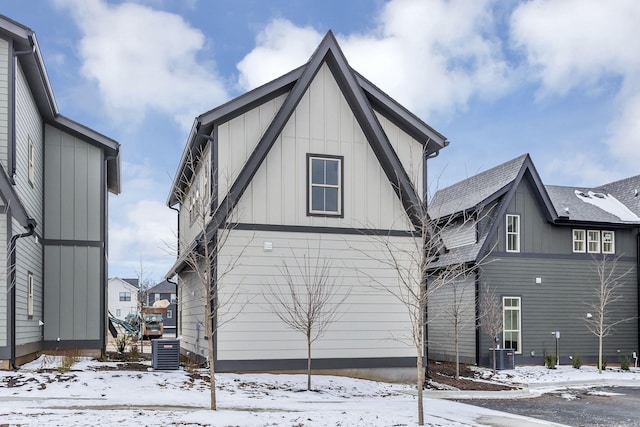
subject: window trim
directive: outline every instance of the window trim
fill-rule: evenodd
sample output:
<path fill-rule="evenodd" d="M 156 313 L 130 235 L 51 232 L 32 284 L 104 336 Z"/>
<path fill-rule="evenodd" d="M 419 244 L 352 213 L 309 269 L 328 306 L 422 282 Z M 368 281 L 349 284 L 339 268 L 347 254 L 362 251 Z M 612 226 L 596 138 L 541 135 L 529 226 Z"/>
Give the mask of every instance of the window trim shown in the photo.
<path fill-rule="evenodd" d="M 517 331 L 517 336 L 519 348 L 515 350 L 514 354 L 522 354 L 523 345 L 522 344 L 522 298 L 518 296 L 502 296 L 502 307 L 503 325 L 502 342 L 503 348 L 506 348 L 505 340 L 505 336 L 506 332 L 513 332 Z M 517 310 L 518 314 L 518 329 L 511 329 L 507 331 L 505 326 L 506 324 L 506 317 L 505 315 L 507 310 L 505 304 L 506 299 L 518 300 Z M 514 307 L 510 306 L 508 310 L 514 310 Z"/>
<path fill-rule="evenodd" d="M 131 292 L 124 291 L 120 291 L 119 294 L 119 301 L 122 302 L 130 302 L 131 300 Z M 127 298 L 128 296 L 128 300 Z"/>
<path fill-rule="evenodd" d="M 601 241 L 600 230 L 587 230 L 587 243 L 586 248 L 588 253 L 601 253 Z M 597 250 L 591 250 L 590 246 L 592 242 L 596 242 L 597 244 Z M 597 240 L 592 240 L 591 238 L 591 234 L 594 233 L 597 235 Z"/>
<path fill-rule="evenodd" d="M 306 215 L 320 217 L 344 218 L 344 156 L 307 153 L 306 158 Z M 324 185 L 326 187 L 337 187 L 338 193 L 338 208 L 337 212 L 327 211 L 317 211 L 313 210 L 311 205 L 312 201 L 312 196 L 311 196 L 313 184 L 311 179 L 312 169 L 311 165 L 313 159 L 338 161 L 338 186 Z"/>
<path fill-rule="evenodd" d="M 506 214 L 505 219 L 505 251 L 511 253 L 519 253 L 521 246 L 520 239 L 521 241 L 521 231 L 520 214 Z M 517 218 L 517 230 L 514 232 L 509 232 L 509 218 Z M 516 249 L 509 249 L 509 238 L 510 234 L 516 236 Z"/>
<path fill-rule="evenodd" d="M 612 230 L 602 230 L 601 233 L 601 250 L 603 254 L 615 254 L 615 232 Z M 604 236 L 605 233 L 610 233 L 611 235 L 611 249 L 607 251 L 605 251 L 605 247 Z"/>
<path fill-rule="evenodd" d="M 34 314 L 34 280 L 33 273 L 29 272 L 27 274 L 27 315 L 30 319 Z"/>
<path fill-rule="evenodd" d="M 572 229 L 572 252 L 575 253 L 586 253 L 586 230 L 584 229 Z M 576 250 L 576 243 L 578 242 L 582 243 L 582 250 Z M 582 239 L 576 239 L 576 232 L 582 232 Z"/>

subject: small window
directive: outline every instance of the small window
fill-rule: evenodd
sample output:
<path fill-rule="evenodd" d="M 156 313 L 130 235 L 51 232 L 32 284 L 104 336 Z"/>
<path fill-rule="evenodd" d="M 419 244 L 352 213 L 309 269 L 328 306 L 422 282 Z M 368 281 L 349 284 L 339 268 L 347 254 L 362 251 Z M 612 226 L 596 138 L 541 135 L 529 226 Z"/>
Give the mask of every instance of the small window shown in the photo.
<path fill-rule="evenodd" d="M 172 303 L 176 303 L 177 299 L 176 298 L 176 294 L 174 293 L 172 293 L 170 298 L 170 302 Z"/>
<path fill-rule="evenodd" d="M 588 230 L 587 233 L 588 241 L 587 245 L 589 254 L 590 253 L 600 253 L 600 231 L 598 230 Z"/>
<path fill-rule="evenodd" d="M 520 216 L 516 215 L 506 214 L 506 252 L 520 252 Z"/>
<path fill-rule="evenodd" d="M 169 319 L 173 318 L 172 317 L 172 310 L 167 310 L 166 318 Z"/>
<path fill-rule="evenodd" d="M 120 292 L 119 295 L 119 301 L 131 301 L 131 293 L 129 292 Z"/>
<path fill-rule="evenodd" d="M 31 186 L 33 186 L 35 181 L 35 161 L 34 159 L 35 155 L 33 142 L 29 136 L 28 143 L 28 181 Z"/>
<path fill-rule="evenodd" d="M 157 301 L 161 300 L 160 299 L 160 295 L 159 293 L 155 293 L 154 296 L 154 302 Z"/>
<path fill-rule="evenodd" d="M 121 309 L 116 309 L 116 317 L 120 318 L 121 314 Z"/>
<path fill-rule="evenodd" d="M 606 254 L 615 254 L 615 236 L 614 231 L 601 231 L 602 241 L 602 252 Z"/>
<path fill-rule="evenodd" d="M 342 177 L 343 173 L 342 168 L 342 157 L 326 156 L 308 155 L 308 215 L 335 216 L 342 216 Z"/>
<path fill-rule="evenodd" d="M 578 253 L 582 253 L 586 252 L 585 243 L 585 230 L 578 229 L 574 229 L 573 232 L 573 252 Z"/>
<path fill-rule="evenodd" d="M 27 315 L 30 317 L 34 315 L 34 283 L 33 274 L 29 272 L 27 278 L 27 285 L 28 289 L 27 290 Z"/>
<path fill-rule="evenodd" d="M 503 344 L 504 348 L 511 348 L 518 354 L 522 354 L 521 329 L 521 301 L 520 297 L 503 297 Z"/>

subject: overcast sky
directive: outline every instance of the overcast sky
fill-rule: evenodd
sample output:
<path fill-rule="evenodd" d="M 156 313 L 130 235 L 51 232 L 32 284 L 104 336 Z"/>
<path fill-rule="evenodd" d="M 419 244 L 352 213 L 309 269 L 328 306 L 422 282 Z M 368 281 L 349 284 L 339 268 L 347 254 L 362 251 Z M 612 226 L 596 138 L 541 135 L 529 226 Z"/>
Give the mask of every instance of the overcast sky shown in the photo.
<path fill-rule="evenodd" d="M 150 0 L 128 1 L 80 0 L 23 0 L 1 2 L 1 13 L 35 30 L 61 113 L 122 143 L 122 195 L 110 197 L 110 277 L 136 277 L 141 268 L 149 280 L 160 281 L 174 260 L 164 247 L 175 240 L 176 213 L 165 206 L 168 191 L 195 116 L 305 63 L 327 30 L 334 31 L 350 65 L 452 141 L 429 165 L 432 191 L 529 152 L 545 184 L 595 186 L 640 173 L 640 56 L 637 45 L 640 38 L 640 2 L 633 0 L 534 0 L 530 1 L 452 0 L 234 0 Z"/>

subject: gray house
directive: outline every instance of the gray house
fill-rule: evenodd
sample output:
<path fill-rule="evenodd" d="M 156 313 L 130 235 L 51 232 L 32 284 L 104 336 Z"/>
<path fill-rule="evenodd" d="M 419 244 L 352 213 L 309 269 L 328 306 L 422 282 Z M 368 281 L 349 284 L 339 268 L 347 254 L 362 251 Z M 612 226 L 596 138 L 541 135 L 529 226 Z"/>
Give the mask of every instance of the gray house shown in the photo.
<path fill-rule="evenodd" d="M 212 244 L 226 231 L 226 242 L 217 257 L 210 286 L 240 291 L 238 298 L 228 302 L 226 310 L 234 315 L 216 330 L 215 361 L 217 371 L 258 370 L 293 370 L 306 368 L 306 342 L 302 335 L 288 328 L 263 304 L 264 285 L 282 280 L 277 268 L 284 262 L 292 265 L 306 257 L 332 261 L 332 276 L 337 278 L 341 290 L 351 288 L 340 317 L 314 345 L 314 369 L 349 369 L 351 373 L 380 368 L 416 367 L 416 354 L 413 345 L 392 338 L 406 333 L 412 326 L 405 307 L 382 290 L 374 288 L 359 271 L 372 271 L 389 284 L 397 283 L 397 273 L 375 261 L 376 252 L 381 251 L 379 236 L 385 236 L 399 247 L 415 247 L 410 213 L 426 189 L 426 162 L 448 144 L 446 139 L 351 68 L 330 31 L 305 65 L 196 118 L 168 198 L 169 207 L 179 206 L 179 256 L 166 278 L 178 276 L 179 328 L 183 353 L 195 358 L 205 358 L 209 344 L 205 333 L 203 287 L 198 275 L 184 261 L 199 245 Z M 211 205 L 206 232 L 194 225 L 192 206 L 203 202 Z M 228 268 L 239 253 L 241 257 L 232 271 Z M 218 295 L 224 301 L 227 291 Z"/>
<path fill-rule="evenodd" d="M 57 107 L 34 32 L 28 28 L 0 15 L 0 259 L 5 259 L 0 274 L 0 368 L 11 368 L 34 357 L 38 352 L 48 349 L 74 349 L 90 354 L 99 354 L 105 345 L 107 262 L 107 192 L 120 193 L 119 143 L 61 115 Z"/>
<path fill-rule="evenodd" d="M 543 184 L 529 156 L 524 155 L 436 192 L 428 210 L 434 218 L 458 218 L 444 235 L 448 252 L 442 256 L 441 263 L 461 260 L 472 265 L 482 262 L 475 274 L 459 284 L 457 298 L 462 297 L 470 308 L 465 315 L 472 318 L 471 325 L 462 331 L 460 346 L 462 360 L 471 363 L 488 364 L 490 350 L 494 345 L 493 341 L 476 327 L 473 320 L 478 312 L 477 299 L 485 286 L 493 286 L 501 301 L 504 321 L 499 346 L 515 349 L 516 363 L 541 363 L 544 354 L 555 354 L 556 338 L 552 332 L 559 331 L 560 361 L 569 364 L 569 355 L 578 355 L 587 362 L 594 362 L 598 352 L 598 340 L 585 326 L 589 301 L 593 301 L 598 279 L 593 267 L 596 260 L 618 258 L 619 271 L 633 270 L 621 281 L 624 298 L 609 307 L 613 321 L 638 316 L 638 275 L 640 232 L 640 175 L 594 188 L 571 186 L 547 186 Z M 453 286 L 442 288 L 429 302 L 429 358 L 452 361 L 454 355 L 451 320 L 446 311 L 454 297 Z M 638 351 L 639 323 L 634 320 L 619 324 L 614 333 L 604 339 L 604 353 L 610 361 Z M 472 223 L 461 219 L 474 216 L 478 219 Z"/>

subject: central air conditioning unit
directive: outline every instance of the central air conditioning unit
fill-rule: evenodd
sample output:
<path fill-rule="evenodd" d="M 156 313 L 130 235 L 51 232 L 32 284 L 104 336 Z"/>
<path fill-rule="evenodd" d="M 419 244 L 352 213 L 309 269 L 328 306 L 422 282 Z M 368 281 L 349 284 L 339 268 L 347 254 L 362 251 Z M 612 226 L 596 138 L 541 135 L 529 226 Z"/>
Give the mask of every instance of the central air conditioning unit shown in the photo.
<path fill-rule="evenodd" d="M 175 370 L 179 369 L 180 349 L 179 340 L 155 339 L 152 342 L 152 368 L 156 370 Z"/>

